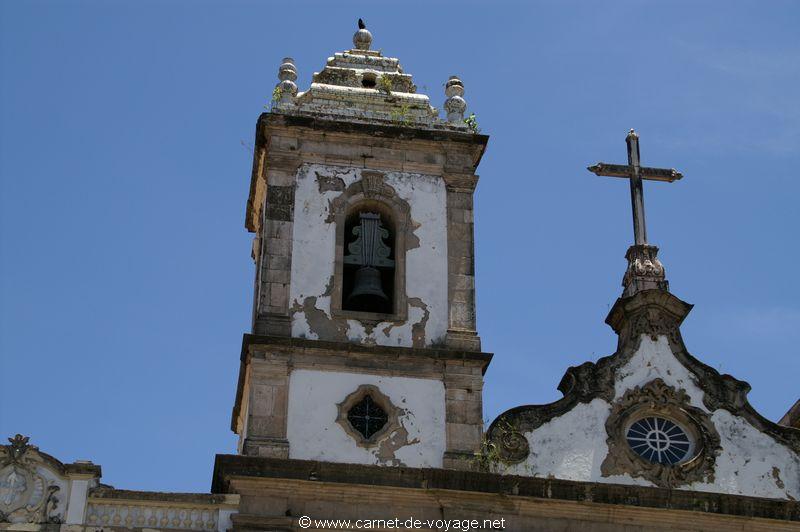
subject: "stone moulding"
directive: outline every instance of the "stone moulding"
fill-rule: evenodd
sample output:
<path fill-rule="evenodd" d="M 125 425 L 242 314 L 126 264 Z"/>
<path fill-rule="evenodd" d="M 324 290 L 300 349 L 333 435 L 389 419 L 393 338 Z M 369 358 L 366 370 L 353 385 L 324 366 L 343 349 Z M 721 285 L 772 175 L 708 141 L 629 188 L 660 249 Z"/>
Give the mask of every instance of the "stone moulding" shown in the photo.
<path fill-rule="evenodd" d="M 696 381 L 703 391 L 703 404 L 711 411 L 723 409 L 743 418 L 753 426 L 800 454 L 800 430 L 773 423 L 756 412 L 747 400 L 750 385 L 702 363 L 688 352 L 683 342 L 679 327 L 693 306 L 664 290 L 653 289 L 641 291 L 632 296 L 619 298 L 609 313 L 606 322 L 619 336 L 617 352 L 600 360 L 568 368 L 557 389 L 565 395 L 555 402 L 542 405 L 529 405 L 513 408 L 499 415 L 492 423 L 487 432 L 487 438 L 497 446 L 500 456 L 509 458 L 510 463 L 525 461 L 530 451 L 514 442 L 504 441 L 501 426 L 513 426 L 522 434 L 532 431 L 547 422 L 566 413 L 579 403 L 587 403 L 598 397 L 612 404 L 615 394 L 614 386 L 617 370 L 627 363 L 638 349 L 643 334 L 655 337 L 662 335 L 667 338 L 672 352 L 678 361 L 697 377 Z"/>
<path fill-rule="evenodd" d="M 383 394 L 377 386 L 371 385 L 361 385 L 341 402 L 337 404 L 338 415 L 336 421 L 349 436 L 353 438 L 358 446 L 367 448 L 376 446 L 387 436 L 400 427 L 399 420 L 399 410 L 387 396 Z M 351 424 L 348 418 L 348 413 L 351 409 L 355 405 L 367 395 L 371 396 L 374 401 L 385 411 L 388 417 L 387 421 L 383 427 L 369 438 L 364 438 Z"/>
<path fill-rule="evenodd" d="M 691 406 L 686 392 L 669 386 L 660 379 L 655 379 L 644 385 L 627 391 L 622 398 L 615 402 L 605 425 L 607 435 L 608 453 L 601 467 L 602 476 L 623 475 L 645 478 L 660 487 L 672 488 L 697 482 L 713 482 L 715 460 L 720 449 L 720 438 L 709 415 L 699 408 Z M 668 465 L 647 461 L 632 450 L 627 442 L 625 433 L 632 422 L 648 415 L 655 415 L 676 421 L 690 432 L 693 445 L 690 458 L 674 465 Z"/>
<path fill-rule="evenodd" d="M 410 215 L 410 205 L 398 196 L 396 191 L 385 182 L 383 173 L 374 171 L 362 170 L 361 179 L 353 183 L 331 202 L 330 218 L 335 224 L 336 235 L 334 276 L 333 289 L 331 296 L 331 313 L 335 318 L 352 319 L 370 323 L 388 322 L 403 323 L 408 317 L 408 300 L 406 292 L 406 254 L 409 244 L 416 241 Z M 382 314 L 367 312 L 346 311 L 342 307 L 345 242 L 345 226 L 348 213 L 362 206 L 381 212 L 391 220 L 395 234 L 395 240 L 392 244 L 395 254 L 393 314 Z"/>
<path fill-rule="evenodd" d="M 453 361 L 460 365 L 480 368 L 480 375 L 484 374 L 493 357 L 491 353 L 468 351 L 430 347 L 423 348 L 392 346 L 362 345 L 353 343 L 274 336 L 264 336 L 245 334 L 242 341 L 238 384 L 231 419 L 231 430 L 236 434 L 243 422 L 242 417 L 246 408 L 246 377 L 254 360 L 282 358 L 294 368 L 319 368 L 321 360 L 333 361 L 331 368 L 347 367 L 349 371 L 358 371 L 358 367 L 375 367 L 389 369 L 389 375 L 429 378 L 442 378 L 446 361 Z M 352 364 L 347 362 L 368 359 L 373 363 L 366 366 L 362 363 Z"/>
<path fill-rule="evenodd" d="M 216 455 L 211 493 L 262 493 L 272 485 L 284 499 L 287 493 L 292 495 L 304 488 L 317 490 L 305 500 L 318 500 L 320 495 L 327 494 L 333 500 L 342 500 L 342 491 L 330 487 L 341 484 L 343 490 L 355 485 L 369 491 L 370 497 L 382 493 L 395 498 L 400 494 L 418 494 L 433 497 L 433 508 L 440 510 L 443 501 L 459 502 L 474 512 L 487 508 L 486 512 L 503 510 L 510 514 L 522 504 L 541 505 L 549 499 L 560 504 L 571 502 L 590 503 L 590 512 L 612 512 L 616 515 L 627 507 L 652 508 L 659 513 L 657 525 L 676 528 L 709 529 L 697 524 L 700 519 L 720 515 L 770 518 L 775 520 L 764 524 L 763 529 L 789 528 L 800 519 L 800 502 L 792 501 L 633 485 L 573 481 L 560 479 L 426 468 L 393 467 L 298 460 L 283 460 L 252 456 Z M 409 508 L 423 508 L 418 498 Z M 276 515 L 284 515 L 284 507 L 279 507 Z M 477 498 L 490 493 L 497 498 Z M 522 530 L 526 528 L 512 526 L 508 530 Z M 747 525 L 754 527 L 755 520 L 747 520 Z M 605 523 L 602 529 L 611 529 L 612 525 Z M 687 513 L 672 513 L 682 509 Z M 484 506 L 477 506 L 482 499 Z"/>

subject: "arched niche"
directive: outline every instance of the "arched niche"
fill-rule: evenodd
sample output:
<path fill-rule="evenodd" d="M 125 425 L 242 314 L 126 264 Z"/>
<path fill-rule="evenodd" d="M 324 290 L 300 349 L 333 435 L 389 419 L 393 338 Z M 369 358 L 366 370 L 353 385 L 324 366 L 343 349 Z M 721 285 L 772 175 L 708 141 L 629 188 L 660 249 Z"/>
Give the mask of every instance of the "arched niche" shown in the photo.
<path fill-rule="evenodd" d="M 409 204 L 398 196 L 395 190 L 384 181 L 384 176 L 381 172 L 363 171 L 360 180 L 353 183 L 339 196 L 333 200 L 331 207 L 336 229 L 334 284 L 331 296 L 331 309 L 333 316 L 369 322 L 394 321 L 405 321 L 407 317 L 406 272 L 406 253 L 411 229 Z M 391 287 L 391 308 L 386 312 L 372 312 L 346 309 L 342 297 L 346 295 L 344 258 L 347 253 L 348 235 L 347 228 L 352 227 L 354 218 L 361 212 L 378 213 L 391 235 L 392 260 L 394 261 L 394 269 Z"/>

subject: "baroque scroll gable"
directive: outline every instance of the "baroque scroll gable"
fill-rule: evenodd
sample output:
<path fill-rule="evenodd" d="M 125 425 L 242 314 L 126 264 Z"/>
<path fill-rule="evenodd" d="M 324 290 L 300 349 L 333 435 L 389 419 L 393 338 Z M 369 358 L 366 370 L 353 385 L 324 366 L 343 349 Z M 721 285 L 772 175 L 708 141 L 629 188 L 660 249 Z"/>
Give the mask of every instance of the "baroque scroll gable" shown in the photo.
<path fill-rule="evenodd" d="M 772 477 L 745 481 L 746 475 L 756 476 L 756 465 L 745 463 L 736 465 L 733 473 L 727 458 L 730 449 L 750 447 L 753 442 L 743 440 L 739 433 L 727 429 L 731 415 L 739 417 L 736 423 L 748 424 L 765 444 L 759 451 L 779 457 L 785 471 L 794 471 L 792 464 L 800 459 L 800 431 L 775 424 L 759 415 L 747 401 L 748 384 L 702 363 L 686 350 L 679 328 L 692 306 L 669 293 L 659 290 L 648 290 L 617 300 L 606 321 L 620 337 L 615 354 L 568 369 L 558 387 L 565 396 L 550 404 L 520 406 L 503 412 L 487 430 L 487 441 L 498 460 L 519 474 L 532 475 L 558 474 L 553 465 L 561 463 L 558 452 L 540 447 L 549 437 L 574 430 L 568 424 L 577 419 L 586 420 L 580 433 L 589 435 L 582 440 L 585 449 L 608 448 L 608 456 L 601 456 L 598 471 L 590 468 L 580 472 L 568 471 L 572 479 L 618 482 L 636 478 L 664 487 L 691 489 L 699 485 L 731 493 L 748 494 L 750 490 L 763 489 L 770 494 Z M 655 463 L 634 452 L 635 445 L 626 439 L 627 431 L 640 420 L 655 417 L 680 426 L 694 445 L 683 455 L 667 463 Z M 798 488 L 782 488 L 776 479 L 777 496 Z M 722 472 L 716 469 L 718 456 L 726 465 Z M 597 414 L 591 420 L 586 413 Z"/>

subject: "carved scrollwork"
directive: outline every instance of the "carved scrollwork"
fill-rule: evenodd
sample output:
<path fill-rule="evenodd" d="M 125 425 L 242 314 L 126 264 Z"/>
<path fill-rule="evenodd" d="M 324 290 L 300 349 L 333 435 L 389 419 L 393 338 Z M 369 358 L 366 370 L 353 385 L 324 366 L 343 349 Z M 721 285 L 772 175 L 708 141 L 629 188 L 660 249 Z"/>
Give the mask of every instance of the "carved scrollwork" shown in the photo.
<path fill-rule="evenodd" d="M 660 335 L 671 337 L 678 332 L 679 323 L 675 318 L 655 308 L 648 308 L 634 318 L 630 333 L 632 338 L 636 338 L 642 334 L 647 334 L 654 340 Z"/>
<path fill-rule="evenodd" d="M 633 297 L 625 297 L 618 299 L 605 321 L 620 335 L 621 345 L 630 348 L 631 352 L 636 350 L 642 333 L 648 335 L 655 341 L 658 336 L 666 336 L 672 345 L 674 350 L 681 350 L 683 345 L 680 333 L 680 324 L 693 306 L 683 302 L 668 292 L 659 290 L 648 290 L 638 293 Z"/>
<path fill-rule="evenodd" d="M 378 172 L 362 171 L 361 187 L 365 197 L 372 198 L 380 196 L 391 196 L 395 194 L 394 189 L 384 182 L 384 174 Z"/>
<path fill-rule="evenodd" d="M 529 443 L 523 432 L 531 431 L 531 426 L 538 426 L 537 411 L 527 411 L 519 415 L 513 412 L 498 417 L 491 425 L 487 431 L 482 451 L 482 457 L 488 461 L 501 462 L 505 464 L 515 464 L 523 461 L 530 455 L 530 448 Z"/>
<path fill-rule="evenodd" d="M 715 460 L 720 449 L 720 438 L 708 414 L 701 409 L 691 406 L 688 396 L 684 390 L 672 388 L 659 378 L 628 391 L 612 407 L 612 411 L 606 422 L 608 453 L 601 467 L 602 476 L 627 475 L 646 479 L 661 487 L 671 488 L 686 485 L 698 481 L 713 481 Z M 626 439 L 626 433 L 631 424 L 647 416 L 658 416 L 672 420 L 688 431 L 692 446 L 687 458 L 672 464 L 648 461 L 633 450 Z"/>
<path fill-rule="evenodd" d="M 529 455 L 530 451 L 529 444 L 526 438 L 519 431 L 513 430 L 500 430 L 499 439 L 498 451 L 501 461 L 508 463 L 517 463 L 522 461 Z"/>
<path fill-rule="evenodd" d="M 668 283 L 666 279 L 664 266 L 657 257 L 658 247 L 649 245 L 634 245 L 629 248 L 626 254 L 628 265 L 623 278 L 624 295 L 629 296 L 646 289 L 657 289 L 668 290 Z"/>
<path fill-rule="evenodd" d="M 55 495 L 61 490 L 60 486 L 44 477 L 39 470 L 44 462 L 37 448 L 28 444 L 29 438 L 18 434 L 8 440 L 10 445 L 0 447 L 0 522 L 23 523 L 61 523 L 61 517 L 58 512 L 59 498 Z"/>

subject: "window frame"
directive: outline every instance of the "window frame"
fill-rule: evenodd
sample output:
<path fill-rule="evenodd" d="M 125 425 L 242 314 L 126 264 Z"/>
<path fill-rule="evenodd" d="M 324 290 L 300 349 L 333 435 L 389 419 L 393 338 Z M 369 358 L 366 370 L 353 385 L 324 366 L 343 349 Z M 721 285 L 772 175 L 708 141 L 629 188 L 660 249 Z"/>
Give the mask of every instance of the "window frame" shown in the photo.
<path fill-rule="evenodd" d="M 406 245 L 410 241 L 409 234 L 412 229 L 410 221 L 410 205 L 398 196 L 395 190 L 385 182 L 383 173 L 372 171 L 362 171 L 360 180 L 353 183 L 339 196 L 332 201 L 331 210 L 335 227 L 335 261 L 333 287 L 331 294 L 331 315 L 335 317 L 376 324 L 382 322 L 406 322 L 408 313 L 408 307 L 406 289 Z M 343 308 L 344 263 L 347 241 L 345 233 L 347 216 L 355 210 L 370 210 L 371 207 L 384 215 L 388 216 L 394 233 L 393 251 L 395 264 L 394 279 L 393 308 L 391 313 L 382 313 L 348 310 Z"/>
<path fill-rule="evenodd" d="M 391 401 L 388 396 L 382 393 L 376 385 L 362 384 L 341 402 L 337 404 L 338 415 L 336 421 L 355 442 L 360 447 L 369 448 L 377 445 L 400 427 L 399 418 L 400 411 Z M 353 427 L 348 418 L 348 414 L 352 408 L 364 399 L 368 394 L 378 406 L 383 409 L 387 416 L 387 420 L 381 429 L 374 433 L 370 438 L 366 438 L 357 430 Z"/>
<path fill-rule="evenodd" d="M 641 459 L 651 463 L 660 464 L 664 466 L 678 466 L 693 459 L 695 455 L 695 449 L 698 439 L 697 432 L 692 423 L 686 423 L 688 416 L 681 415 L 680 408 L 666 413 L 662 411 L 655 411 L 648 409 L 642 409 L 628 420 L 623 433 L 630 449 Z M 634 448 L 629 435 L 630 429 L 639 422 L 648 419 L 659 419 L 668 421 L 678 428 L 682 434 L 687 438 L 686 442 L 687 448 L 679 459 L 673 462 L 664 462 L 653 460 L 644 456 Z M 678 420 L 679 417 L 684 419 Z"/>

